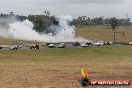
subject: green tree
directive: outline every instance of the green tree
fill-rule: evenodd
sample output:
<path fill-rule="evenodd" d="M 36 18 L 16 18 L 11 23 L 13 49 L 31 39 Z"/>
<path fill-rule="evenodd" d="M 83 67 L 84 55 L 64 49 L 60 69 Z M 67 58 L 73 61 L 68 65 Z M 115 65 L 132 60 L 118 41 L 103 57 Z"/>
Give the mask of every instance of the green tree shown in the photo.
<path fill-rule="evenodd" d="M 118 24 L 118 20 L 114 17 L 110 19 L 112 20 L 110 21 L 111 27 L 113 30 L 113 32 Z"/>
<path fill-rule="evenodd" d="M 38 32 L 43 32 L 44 28 L 44 23 L 43 19 L 39 18 L 35 21 L 34 25 L 34 29 Z"/>
<path fill-rule="evenodd" d="M 52 16 L 50 17 L 52 24 L 57 25 L 59 24 L 59 22 L 55 16 Z"/>

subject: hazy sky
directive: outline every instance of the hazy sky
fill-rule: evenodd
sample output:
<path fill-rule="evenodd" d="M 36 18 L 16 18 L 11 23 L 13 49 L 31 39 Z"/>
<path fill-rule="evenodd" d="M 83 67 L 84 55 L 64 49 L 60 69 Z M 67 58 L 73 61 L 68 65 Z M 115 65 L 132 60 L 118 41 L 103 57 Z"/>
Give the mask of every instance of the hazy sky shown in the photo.
<path fill-rule="evenodd" d="M 0 0 L 0 13 L 7 13 L 11 11 L 12 11 L 16 14 L 22 14 L 26 15 L 33 14 L 44 14 L 44 10 L 48 10 L 52 13 L 50 14 L 59 15 L 71 15 L 73 17 L 82 16 L 97 17 L 101 16 L 108 17 L 114 17 L 112 16 L 119 17 L 123 17 L 125 18 L 128 12 L 130 18 L 132 15 L 132 0 Z"/>

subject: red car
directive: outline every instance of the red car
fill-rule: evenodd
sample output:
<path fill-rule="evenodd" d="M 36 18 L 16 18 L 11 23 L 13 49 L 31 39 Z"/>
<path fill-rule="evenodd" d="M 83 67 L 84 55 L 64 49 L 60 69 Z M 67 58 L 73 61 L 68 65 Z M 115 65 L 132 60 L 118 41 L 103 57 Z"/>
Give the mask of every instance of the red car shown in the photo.
<path fill-rule="evenodd" d="M 35 44 L 31 46 L 30 49 L 39 49 L 39 45 L 37 44 Z"/>

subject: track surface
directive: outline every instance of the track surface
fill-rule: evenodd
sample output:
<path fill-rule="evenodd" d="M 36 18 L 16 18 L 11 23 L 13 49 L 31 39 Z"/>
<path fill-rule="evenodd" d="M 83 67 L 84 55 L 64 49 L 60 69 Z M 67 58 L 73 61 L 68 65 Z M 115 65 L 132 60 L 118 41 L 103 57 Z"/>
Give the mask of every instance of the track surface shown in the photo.
<path fill-rule="evenodd" d="M 64 48 L 84 48 L 80 46 L 74 46 L 71 44 L 66 44 L 66 47 Z M 54 49 L 47 46 L 40 45 L 39 47 L 39 51 L 40 50 L 52 49 Z M 24 46 L 26 45 L 22 46 L 23 47 L 18 50 L 31 50 L 30 47 L 31 46 Z M 9 50 L 9 47 L 12 45 L 0 45 L 3 46 L 7 46 L 5 47 L 4 47 L 1 49 L 0 50 Z M 58 45 L 57 44 L 55 48 L 57 48 Z M 34 50 L 33 48 L 32 50 Z"/>

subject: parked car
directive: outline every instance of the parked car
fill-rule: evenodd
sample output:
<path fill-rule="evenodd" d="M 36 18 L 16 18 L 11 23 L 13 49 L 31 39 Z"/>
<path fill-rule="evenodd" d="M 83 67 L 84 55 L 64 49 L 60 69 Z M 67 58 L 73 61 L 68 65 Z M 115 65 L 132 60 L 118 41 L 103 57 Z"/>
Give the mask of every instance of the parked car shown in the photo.
<path fill-rule="evenodd" d="M 59 48 L 65 48 L 66 46 L 66 44 L 64 43 L 60 43 L 58 47 Z"/>
<path fill-rule="evenodd" d="M 8 48 L 11 50 L 17 50 L 23 47 L 20 45 L 13 45 Z"/>
<path fill-rule="evenodd" d="M 54 48 L 57 47 L 53 44 L 49 44 L 48 47 L 50 48 Z"/>
<path fill-rule="evenodd" d="M 35 44 L 31 46 L 30 49 L 39 49 L 39 45 L 37 44 Z"/>

